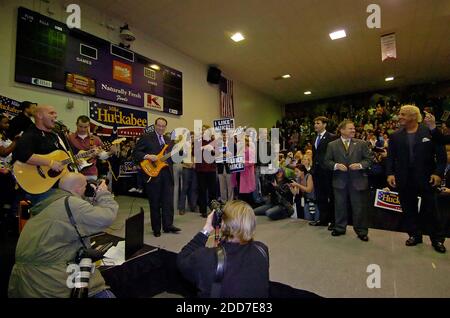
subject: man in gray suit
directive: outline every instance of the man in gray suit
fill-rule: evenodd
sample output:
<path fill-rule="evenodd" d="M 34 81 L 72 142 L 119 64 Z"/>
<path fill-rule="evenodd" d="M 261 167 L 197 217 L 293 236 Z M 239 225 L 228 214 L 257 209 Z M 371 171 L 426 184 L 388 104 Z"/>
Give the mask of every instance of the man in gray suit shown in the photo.
<path fill-rule="evenodd" d="M 338 130 L 341 136 L 336 140 L 328 144 L 327 150 L 324 161 L 327 168 L 333 171 L 333 179 L 332 183 L 334 191 L 335 203 L 335 226 L 331 236 L 337 236 L 345 234 L 347 223 L 347 200 L 350 199 L 352 209 L 353 225 L 355 231 L 361 241 L 368 241 L 368 235 L 367 216 L 365 210 L 368 199 L 368 177 L 366 171 L 371 165 L 373 161 L 373 156 L 366 142 L 354 138 L 355 134 L 355 127 L 353 122 L 349 120 L 344 120 L 339 125 Z"/>

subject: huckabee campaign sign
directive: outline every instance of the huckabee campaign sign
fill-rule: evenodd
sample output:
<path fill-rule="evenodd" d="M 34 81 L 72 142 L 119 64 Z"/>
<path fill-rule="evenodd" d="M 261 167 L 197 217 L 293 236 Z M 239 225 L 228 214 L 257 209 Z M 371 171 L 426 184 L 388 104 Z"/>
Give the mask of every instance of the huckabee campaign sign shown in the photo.
<path fill-rule="evenodd" d="M 401 208 L 401 206 L 398 193 L 396 192 L 389 191 L 385 191 L 381 189 L 377 189 L 376 193 L 375 198 L 374 206 L 380 208 L 397 212 L 403 212 Z M 421 197 L 418 197 L 418 208 L 420 212 L 421 201 Z"/>
<path fill-rule="evenodd" d="M 0 96 L 0 114 L 4 114 L 6 116 L 10 119 L 11 119 L 16 116 L 21 112 L 20 106 L 22 106 L 20 102 L 1 95 Z"/>
<path fill-rule="evenodd" d="M 98 134 L 103 135 L 110 136 L 117 127 L 117 137 L 133 137 L 142 135 L 144 133 L 144 129 L 148 126 L 148 115 L 146 111 L 141 111 L 124 107 L 116 106 L 95 102 L 90 102 L 88 110 L 89 116 L 91 120 L 91 131 L 94 131 L 96 125 L 102 128 Z"/>

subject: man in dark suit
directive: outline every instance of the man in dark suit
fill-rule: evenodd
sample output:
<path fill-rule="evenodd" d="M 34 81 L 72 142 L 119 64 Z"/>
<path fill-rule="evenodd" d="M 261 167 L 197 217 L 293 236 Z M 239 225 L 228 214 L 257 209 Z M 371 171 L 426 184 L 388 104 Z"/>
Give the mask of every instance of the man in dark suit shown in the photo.
<path fill-rule="evenodd" d="M 153 178 L 145 184 L 147 196 L 149 200 L 151 219 L 151 224 L 154 236 L 158 238 L 161 234 L 161 219 L 163 231 L 167 233 L 171 232 L 175 233 L 181 230 L 173 225 L 174 214 L 173 199 L 174 195 L 173 193 L 174 183 L 172 166 L 173 164 L 170 158 L 166 161 L 169 165 L 161 170 L 159 175 Z M 158 161 L 158 155 L 164 146 L 170 142 L 170 139 L 164 136 L 167 125 L 167 120 L 163 118 L 157 118 L 155 121 L 155 131 L 144 135 L 139 139 L 133 152 L 133 157 L 136 162 L 140 162 L 143 160 Z M 167 151 L 171 150 L 170 146 Z"/>
<path fill-rule="evenodd" d="M 21 113 L 15 117 L 10 121 L 10 125 L 7 134 L 9 139 L 12 140 L 18 135 L 26 131 L 29 127 L 33 125 L 33 122 L 31 118 L 35 115 L 37 104 L 32 102 L 26 101 L 21 102 Z"/>
<path fill-rule="evenodd" d="M 440 144 L 450 144 L 450 135 L 444 135 L 438 128 L 437 130 L 435 118 L 431 113 L 425 113 L 424 123 L 425 123 L 430 130 L 432 136 L 434 141 Z"/>
<path fill-rule="evenodd" d="M 345 234 L 348 220 L 347 203 L 348 197 L 350 199 L 354 229 L 359 239 L 363 241 L 368 241 L 368 231 L 366 205 L 368 201 L 368 177 L 366 171 L 371 165 L 373 161 L 373 156 L 366 142 L 354 138 L 355 134 L 355 127 L 353 122 L 349 120 L 345 120 L 340 123 L 338 129 L 342 137 L 329 143 L 327 149 L 325 157 L 325 165 L 328 169 L 333 171 L 333 176 L 332 185 L 334 190 L 335 208 L 335 226 L 332 232 L 333 237 Z"/>
<path fill-rule="evenodd" d="M 398 189 L 400 201 L 409 237 L 405 244 L 410 247 L 422 243 L 422 229 L 431 220 L 430 237 L 434 250 L 444 254 L 446 250 L 444 245 L 445 237 L 444 219 L 437 208 L 436 203 L 437 188 L 440 184 L 443 176 L 446 164 L 446 154 L 444 146 L 436 143 L 433 139 L 428 128 L 418 124 L 423 120 L 418 107 L 409 105 L 401 106 L 399 117 L 399 123 L 402 128 L 394 133 L 389 140 L 387 163 L 387 183 L 393 188 Z M 422 198 L 420 212 L 418 208 L 418 196 Z"/>
<path fill-rule="evenodd" d="M 314 142 L 312 151 L 313 153 L 313 158 L 312 173 L 317 204 L 320 212 L 320 221 L 311 221 L 308 225 L 317 226 L 326 226 L 330 223 L 328 229 L 332 230 L 334 226 L 334 203 L 332 185 L 332 172 L 324 166 L 324 160 L 328 144 L 332 141 L 336 139 L 335 135 L 330 133 L 326 130 L 328 122 L 328 118 L 324 116 L 319 116 L 314 119 L 314 128 L 317 134 Z"/>

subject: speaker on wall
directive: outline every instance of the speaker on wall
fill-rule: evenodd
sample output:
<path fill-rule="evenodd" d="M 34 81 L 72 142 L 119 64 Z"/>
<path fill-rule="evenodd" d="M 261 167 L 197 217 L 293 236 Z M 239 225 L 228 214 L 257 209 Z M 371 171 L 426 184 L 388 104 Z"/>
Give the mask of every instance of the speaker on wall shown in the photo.
<path fill-rule="evenodd" d="M 220 79 L 221 75 L 221 70 L 216 67 L 210 66 L 208 70 L 207 78 L 207 82 L 208 82 L 212 84 L 219 84 Z"/>

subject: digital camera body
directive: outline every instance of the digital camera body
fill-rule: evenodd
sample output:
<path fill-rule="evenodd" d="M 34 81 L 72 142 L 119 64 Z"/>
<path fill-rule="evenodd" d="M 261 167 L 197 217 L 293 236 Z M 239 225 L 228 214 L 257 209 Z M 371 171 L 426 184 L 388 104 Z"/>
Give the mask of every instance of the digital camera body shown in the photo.
<path fill-rule="evenodd" d="M 212 200 L 210 204 L 210 209 L 215 212 L 214 213 L 212 221 L 212 226 L 215 228 L 220 228 L 221 226 L 223 213 L 223 209 L 225 205 L 225 202 L 220 201 L 216 200 Z"/>

